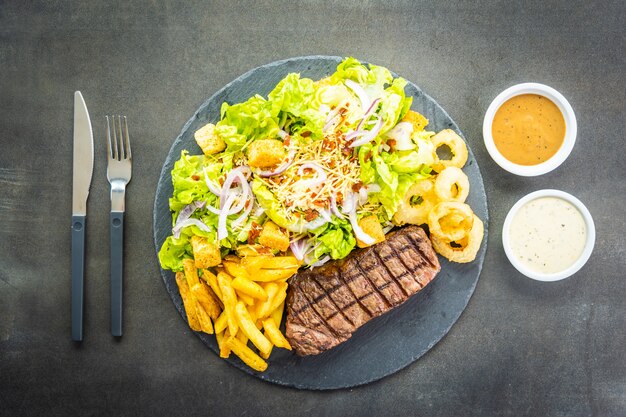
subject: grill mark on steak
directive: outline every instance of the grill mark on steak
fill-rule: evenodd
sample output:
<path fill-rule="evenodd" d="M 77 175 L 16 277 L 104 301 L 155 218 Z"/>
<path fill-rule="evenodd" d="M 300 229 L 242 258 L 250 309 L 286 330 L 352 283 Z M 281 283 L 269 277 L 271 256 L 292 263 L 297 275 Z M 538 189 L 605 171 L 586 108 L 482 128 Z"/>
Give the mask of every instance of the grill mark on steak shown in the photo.
<path fill-rule="evenodd" d="M 424 243 L 425 243 L 423 239 L 419 238 L 416 235 L 415 237 L 409 234 L 408 234 L 404 236 L 413 244 L 415 248 L 418 248 L 417 252 L 418 252 L 421 258 L 427 262 L 430 266 L 435 268 L 439 268 L 439 264 L 437 259 L 436 263 L 430 258 L 424 255 L 426 254 L 422 252 L 421 248 Z"/>
<path fill-rule="evenodd" d="M 331 333 L 337 337 L 341 337 L 341 334 L 338 332 L 328 323 L 328 319 L 324 317 L 324 315 L 319 311 L 317 307 L 319 303 L 315 303 L 307 296 L 307 292 L 303 290 L 303 296 L 307 303 L 301 312 L 307 310 L 314 314 L 319 320 L 319 322 L 323 324 Z"/>
<path fill-rule="evenodd" d="M 385 241 L 368 248 L 356 250 L 343 260 L 332 261 L 314 270 L 302 271 L 292 278 L 287 300 L 286 336 L 298 355 L 319 354 L 349 339 L 354 331 L 371 319 L 384 313 L 403 303 L 432 280 L 441 268 L 427 236 L 420 227 L 408 226 L 389 234 Z"/>
<path fill-rule="evenodd" d="M 360 262 L 356 262 L 355 265 L 361 274 L 361 275 L 370 286 L 374 289 L 376 294 L 385 302 L 386 306 L 391 306 L 392 304 L 388 298 L 383 294 L 382 290 L 384 290 L 390 285 L 385 285 L 384 287 L 379 288 L 372 280 L 369 275 L 375 271 L 375 267 L 368 268 L 364 269 Z M 386 282 L 388 284 L 391 282 Z"/>
<path fill-rule="evenodd" d="M 315 298 L 326 298 L 330 301 L 334 307 L 334 311 L 325 319 L 328 320 L 334 318 L 337 314 L 341 314 L 345 320 L 349 323 L 354 327 L 356 327 L 352 321 L 336 303 L 324 286 L 321 285 L 314 275 L 311 275 L 311 281 L 315 283 L 319 287 L 323 290 L 323 294 Z"/>
<path fill-rule="evenodd" d="M 393 281 L 389 281 L 389 283 L 394 282 L 395 282 L 397 286 L 401 289 L 402 293 L 406 296 L 408 296 L 408 292 L 406 290 L 403 285 L 401 285 L 396 276 L 395 272 L 389 266 L 387 262 L 389 261 L 391 257 L 386 258 L 388 259 L 383 259 L 383 258 L 378 250 L 373 250 L 374 253 L 380 261 L 380 262 L 388 272 L 391 277 Z M 405 271 L 406 273 L 406 267 L 405 269 L 404 273 Z"/>
<path fill-rule="evenodd" d="M 394 259 L 401 263 L 405 271 L 395 278 L 401 284 L 408 296 L 423 288 L 423 286 L 419 283 L 415 277 L 415 273 L 421 266 L 420 260 L 415 267 L 410 267 L 409 264 L 412 259 L 412 257 L 405 261 L 403 254 L 412 249 L 406 244 L 406 240 L 403 245 L 399 250 L 392 245 L 388 246 L 394 255 Z M 405 277 L 409 277 L 409 286 L 411 282 L 417 285 L 417 289 L 409 288 L 403 283 L 405 281 Z M 383 252 L 382 248 L 378 253 Z"/>

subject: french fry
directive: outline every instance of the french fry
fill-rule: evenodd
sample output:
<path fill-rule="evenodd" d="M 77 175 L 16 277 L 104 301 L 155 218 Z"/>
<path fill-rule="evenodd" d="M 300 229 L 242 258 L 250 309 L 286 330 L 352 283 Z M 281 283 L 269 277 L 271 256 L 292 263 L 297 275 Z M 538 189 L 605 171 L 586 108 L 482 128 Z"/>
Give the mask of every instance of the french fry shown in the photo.
<path fill-rule="evenodd" d="M 222 312 L 218 318 L 214 321 L 214 326 L 216 334 L 222 333 L 227 327 L 228 325 L 227 316 L 226 311 L 222 311 Z"/>
<path fill-rule="evenodd" d="M 222 294 L 218 284 L 216 275 L 206 269 L 201 270 L 203 273 L 202 278 L 208 283 L 210 287 L 218 298 L 221 300 L 223 300 Z"/>
<path fill-rule="evenodd" d="M 195 305 L 196 307 L 196 314 L 199 320 L 202 331 L 208 334 L 213 334 L 214 332 L 213 326 L 209 315 L 204 309 L 202 305 L 197 301 Z"/>
<path fill-rule="evenodd" d="M 249 296 L 263 301 L 267 299 L 267 294 L 264 289 L 260 285 L 253 281 L 238 276 L 233 279 L 231 284 L 239 293 L 243 293 Z"/>
<path fill-rule="evenodd" d="M 265 360 L 269 359 L 270 356 L 273 349 L 273 345 L 272 347 L 268 353 L 267 354 L 261 353 L 259 353 L 259 356 Z"/>
<path fill-rule="evenodd" d="M 273 299 L 276 295 L 279 290 L 279 287 L 277 283 L 272 282 L 264 285 L 264 288 L 268 296 L 267 300 L 262 303 L 257 305 L 256 314 L 257 318 L 262 319 L 268 316 L 271 312 L 270 307 Z"/>
<path fill-rule="evenodd" d="M 272 346 L 271 342 L 257 329 L 255 322 L 252 318 L 245 305 L 241 300 L 236 304 L 235 310 L 240 328 L 250 340 L 259 350 L 262 354 L 268 355 Z"/>
<path fill-rule="evenodd" d="M 282 321 L 285 302 L 283 301 L 278 308 L 275 309 L 270 315 L 276 324 L 276 325 L 279 329 Z"/>
<path fill-rule="evenodd" d="M 248 295 L 239 291 L 236 291 L 236 292 L 238 299 L 241 299 L 247 305 L 251 306 L 255 304 L 255 298 L 251 297 Z"/>
<path fill-rule="evenodd" d="M 195 266 L 195 263 L 193 259 L 183 259 L 183 265 L 185 277 L 189 286 L 189 288 L 193 288 L 193 286 L 199 283 L 199 279 L 197 269 Z"/>
<path fill-rule="evenodd" d="M 278 308 L 285 301 L 288 284 L 284 282 L 278 284 L 279 288 L 279 289 L 275 296 L 270 304 L 269 309 L 268 315 L 270 314 Z"/>
<path fill-rule="evenodd" d="M 242 265 L 237 262 L 233 261 L 226 261 L 226 260 L 222 263 L 227 273 L 234 277 L 239 277 L 250 280 L 251 279 L 246 269 Z"/>
<path fill-rule="evenodd" d="M 263 264 L 262 269 L 297 269 L 301 266 L 301 262 L 297 260 L 294 256 L 278 256 L 274 257 L 268 257 Z"/>
<path fill-rule="evenodd" d="M 231 335 L 236 335 L 238 330 L 237 320 L 235 314 L 235 307 L 237 303 L 237 297 L 235 291 L 231 285 L 232 278 L 227 274 L 223 272 L 219 272 L 217 276 L 218 281 L 223 297 L 224 308 L 227 314 L 228 327 Z"/>
<path fill-rule="evenodd" d="M 263 321 L 263 327 L 265 331 L 265 334 L 274 345 L 278 347 L 284 348 L 290 350 L 292 349 L 289 343 L 280 331 L 275 322 L 273 318 L 269 317 Z"/>
<path fill-rule="evenodd" d="M 197 302 L 201 305 L 211 318 L 211 319 L 216 320 L 219 316 L 222 310 L 222 308 L 219 301 L 214 293 L 204 281 L 200 281 L 191 287 L 191 292 L 195 295 Z"/>
<path fill-rule="evenodd" d="M 259 282 L 265 282 L 284 281 L 291 277 L 297 272 L 297 268 L 289 268 L 285 269 L 262 269 L 252 276 L 251 280 Z"/>
<path fill-rule="evenodd" d="M 248 256 L 241 258 L 240 262 L 243 267 L 248 271 L 249 275 L 254 275 L 260 270 L 264 268 L 267 263 L 273 257 L 269 256 L 264 256 Z"/>
<path fill-rule="evenodd" d="M 231 350 L 227 343 L 226 343 L 230 336 L 228 329 L 225 329 L 224 332 L 216 333 L 216 337 L 218 345 L 220 349 L 220 354 L 218 355 L 222 358 L 227 358 L 230 356 Z"/>
<path fill-rule="evenodd" d="M 188 323 L 190 328 L 195 331 L 202 331 L 201 326 L 197 316 L 196 311 L 195 302 L 190 292 L 184 272 L 176 272 L 176 280 L 183 303 L 186 312 L 187 318 Z"/>
<path fill-rule="evenodd" d="M 262 372 L 267 369 L 267 363 L 260 357 L 244 344 L 234 337 L 229 337 L 226 342 L 226 344 L 231 350 L 236 355 L 245 363 L 253 369 L 257 371 Z"/>
<path fill-rule="evenodd" d="M 237 254 L 242 258 L 250 256 L 257 256 L 262 255 L 273 256 L 271 252 L 265 247 L 261 245 L 242 245 L 237 248 Z"/>
<path fill-rule="evenodd" d="M 236 336 L 235 337 L 241 342 L 245 345 L 247 345 L 249 339 L 248 338 L 244 332 L 240 328 Z"/>

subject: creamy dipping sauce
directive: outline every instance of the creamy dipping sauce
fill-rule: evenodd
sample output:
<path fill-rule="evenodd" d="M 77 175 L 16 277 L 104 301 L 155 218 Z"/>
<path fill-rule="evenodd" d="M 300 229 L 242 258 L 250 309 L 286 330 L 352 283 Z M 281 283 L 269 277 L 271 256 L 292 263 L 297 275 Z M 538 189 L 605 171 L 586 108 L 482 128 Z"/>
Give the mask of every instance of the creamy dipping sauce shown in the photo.
<path fill-rule="evenodd" d="M 565 121 L 562 113 L 556 104 L 546 97 L 536 94 L 522 94 L 511 98 L 501 105 L 495 114 L 492 126 L 492 134 L 495 146 L 506 159 L 518 165 L 536 165 L 546 161 L 556 154 L 564 141 L 566 128 Z"/>
<path fill-rule="evenodd" d="M 587 228 L 582 215 L 576 207 L 567 201 L 556 197 L 541 197 L 528 202 L 521 207 L 512 219 L 509 231 L 511 249 L 520 262 L 534 271 L 548 274 L 560 272 L 573 265 L 581 255 L 585 246 L 587 235 Z"/>

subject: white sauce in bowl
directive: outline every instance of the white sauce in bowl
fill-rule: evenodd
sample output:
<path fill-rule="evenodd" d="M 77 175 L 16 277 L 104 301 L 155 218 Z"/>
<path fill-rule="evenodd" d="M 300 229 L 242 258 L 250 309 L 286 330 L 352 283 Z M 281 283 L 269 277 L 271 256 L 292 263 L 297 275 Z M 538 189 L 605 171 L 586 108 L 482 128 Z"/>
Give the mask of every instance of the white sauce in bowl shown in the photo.
<path fill-rule="evenodd" d="M 578 209 L 571 203 L 561 198 L 555 197 L 541 197 L 529 201 L 520 208 L 511 221 L 509 231 L 510 245 L 513 253 L 518 260 L 528 268 L 541 273 L 550 274 L 563 271 L 573 265 L 582 255 L 587 239 L 587 229 L 584 218 Z"/>

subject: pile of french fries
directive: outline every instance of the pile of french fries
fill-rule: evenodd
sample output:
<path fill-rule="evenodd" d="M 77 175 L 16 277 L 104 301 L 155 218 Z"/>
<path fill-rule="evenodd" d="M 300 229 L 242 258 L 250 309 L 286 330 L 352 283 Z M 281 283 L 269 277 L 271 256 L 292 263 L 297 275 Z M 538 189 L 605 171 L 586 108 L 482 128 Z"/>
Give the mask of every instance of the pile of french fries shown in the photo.
<path fill-rule="evenodd" d="M 183 260 L 184 272 L 176 273 L 176 280 L 186 312 L 189 325 L 192 330 L 215 335 L 220 351 L 220 357 L 227 358 L 233 353 L 254 370 L 262 372 L 267 369 L 267 361 L 274 347 L 292 350 L 290 345 L 280 330 L 288 284 L 286 280 L 296 273 L 300 265 L 299 261 L 293 256 L 284 256 L 260 255 L 252 250 L 239 251 L 240 256 L 230 255 L 223 259 L 221 265 L 215 268 L 213 272 L 207 269 L 198 269 L 193 259 Z M 250 342 L 257 352 L 249 346 Z"/>

